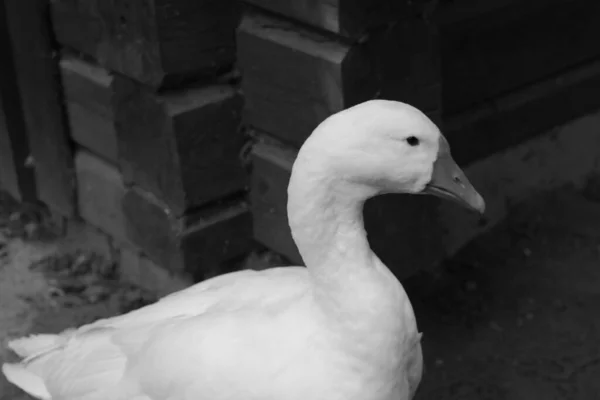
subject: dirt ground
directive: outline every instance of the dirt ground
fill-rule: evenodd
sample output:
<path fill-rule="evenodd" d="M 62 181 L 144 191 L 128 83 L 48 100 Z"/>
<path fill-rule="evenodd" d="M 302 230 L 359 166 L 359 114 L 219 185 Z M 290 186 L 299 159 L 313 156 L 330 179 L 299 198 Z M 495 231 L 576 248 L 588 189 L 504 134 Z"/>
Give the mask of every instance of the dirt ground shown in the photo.
<path fill-rule="evenodd" d="M 78 225 L 69 230 L 69 235 L 58 238 L 45 215 L 39 213 L 39 208 L 22 208 L 0 191 L 0 362 L 15 359 L 14 355 L 8 352 L 4 345 L 9 338 L 22 336 L 34 332 L 59 332 L 71 326 L 88 323 L 100 318 L 122 313 L 149 303 L 155 300 L 155 296 L 140 288 L 122 281 L 118 275 L 116 265 L 107 261 L 99 254 L 105 254 L 108 249 L 102 248 L 105 242 L 94 240 L 99 236 L 86 229 L 84 225 Z M 32 399 L 0 376 L 0 400 L 27 400 Z"/>
<path fill-rule="evenodd" d="M 424 336 L 423 343 L 426 361 L 425 376 L 417 396 L 417 400 L 442 399 L 509 399 L 513 400 L 600 399 L 600 245 L 600 191 L 595 183 L 583 190 L 565 189 L 546 194 L 515 207 L 507 220 L 476 240 L 434 274 L 424 273 L 406 282 Z M 57 251 L 57 243 L 5 238 L 0 237 L 0 340 L 34 330 L 47 329 L 53 331 L 142 304 L 136 300 L 139 294 L 130 295 L 133 289 L 114 286 L 92 293 L 92 301 L 87 294 L 81 300 L 65 302 L 63 294 L 41 269 L 57 270 L 56 263 L 36 262 Z M 28 399 L 0 379 L 0 400 Z M 68 265 L 77 264 L 72 256 Z M 0 351 L 0 358 L 9 356 Z"/>

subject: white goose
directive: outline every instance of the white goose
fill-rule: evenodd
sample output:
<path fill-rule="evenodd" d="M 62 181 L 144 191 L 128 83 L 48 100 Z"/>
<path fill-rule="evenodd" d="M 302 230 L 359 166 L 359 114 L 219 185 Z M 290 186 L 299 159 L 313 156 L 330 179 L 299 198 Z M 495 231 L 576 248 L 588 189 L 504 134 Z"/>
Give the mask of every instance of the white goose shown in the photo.
<path fill-rule="evenodd" d="M 447 143 L 434 124 L 421 111 L 402 103 L 374 99 L 331 116 L 315 130 L 298 153 L 289 186 L 288 214 L 293 236 L 307 267 L 276 268 L 260 272 L 244 271 L 219 276 L 168 296 L 144 308 L 55 335 L 36 335 L 11 341 L 8 346 L 23 359 L 20 363 L 2 365 L 7 379 L 37 398 L 59 400 L 345 400 L 402 400 L 412 398 L 422 376 L 421 341 L 412 307 L 400 283 L 369 248 L 362 220 L 362 206 L 366 199 L 381 193 L 430 193 L 458 201 L 468 207 L 483 213 L 485 203 L 450 156 Z"/>

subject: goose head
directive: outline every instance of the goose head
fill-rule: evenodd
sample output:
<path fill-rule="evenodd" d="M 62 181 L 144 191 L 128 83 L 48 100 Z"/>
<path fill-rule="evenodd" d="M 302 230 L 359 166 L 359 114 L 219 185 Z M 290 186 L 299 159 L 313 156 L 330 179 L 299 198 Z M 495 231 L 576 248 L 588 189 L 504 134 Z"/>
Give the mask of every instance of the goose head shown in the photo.
<path fill-rule="evenodd" d="M 429 194 L 448 199 L 482 214 L 485 209 L 485 202 L 452 158 L 448 143 L 435 124 L 418 109 L 401 102 L 382 100 L 370 100 L 333 115 L 321 123 L 305 143 L 300 152 L 296 164 L 309 174 L 320 171 L 327 171 L 327 176 L 333 176 L 344 185 L 337 185 L 335 189 L 344 188 L 344 192 L 366 198 L 385 193 Z"/>

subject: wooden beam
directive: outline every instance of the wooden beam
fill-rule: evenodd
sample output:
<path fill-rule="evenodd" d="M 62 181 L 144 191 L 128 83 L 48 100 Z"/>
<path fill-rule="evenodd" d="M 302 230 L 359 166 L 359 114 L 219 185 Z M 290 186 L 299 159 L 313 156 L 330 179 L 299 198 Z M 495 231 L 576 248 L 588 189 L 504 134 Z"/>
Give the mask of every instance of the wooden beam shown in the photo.
<path fill-rule="evenodd" d="M 19 102 L 7 103 L 5 107 L 5 101 L 0 98 L 0 188 L 4 189 L 14 198 L 19 201 L 24 201 L 31 202 L 36 200 L 36 194 L 35 177 L 31 168 L 26 168 L 26 161 L 29 154 L 29 145 L 22 124 L 22 115 L 15 112 L 15 106 Z M 0 90 L 2 93 L 2 97 L 6 97 L 5 85 L 0 85 Z M 4 76 L 4 72 L 0 72 Z"/>
<path fill-rule="evenodd" d="M 35 173 L 39 199 L 61 215 L 72 216 L 75 212 L 75 195 L 72 151 L 70 147 L 59 79 L 58 63 L 52 43 L 48 12 L 49 2 L 42 0 L 23 1 L 15 0 L 7 0 L 1 3 L 5 13 L 5 20 L 1 22 L 7 24 L 13 51 L 12 61 L 17 72 L 17 82 Z"/>
<path fill-rule="evenodd" d="M 52 6 L 52 18 L 57 39 L 60 43 L 95 58 L 101 66 L 124 75 L 155 88 L 178 86 L 187 80 L 210 76 L 233 65 L 235 58 L 235 29 L 239 21 L 240 12 L 238 2 L 233 0 L 159 0 L 137 1 L 75 0 L 55 0 L 50 2 Z"/>
<path fill-rule="evenodd" d="M 0 7 L 0 47 L 3 51 L 3 60 L 0 64 L 0 186 L 7 191 L 11 196 L 20 201 L 34 201 L 36 197 L 35 177 L 31 168 L 27 168 L 25 164 L 30 152 L 27 136 L 20 95 L 17 83 L 17 75 L 14 63 L 12 46 L 6 21 L 6 11 L 3 3 Z"/>

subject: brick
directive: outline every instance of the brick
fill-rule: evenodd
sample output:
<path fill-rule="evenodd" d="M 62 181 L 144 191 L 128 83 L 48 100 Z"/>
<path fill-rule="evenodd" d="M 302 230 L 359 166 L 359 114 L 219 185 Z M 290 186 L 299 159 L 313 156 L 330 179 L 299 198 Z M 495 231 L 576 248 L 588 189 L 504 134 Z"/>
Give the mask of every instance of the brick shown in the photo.
<path fill-rule="evenodd" d="M 66 107 L 70 128 L 71 136 L 75 142 L 81 146 L 102 157 L 108 161 L 116 164 L 118 161 L 118 150 L 117 139 L 114 125 L 114 121 L 108 120 L 86 109 L 77 103 L 67 102 Z"/>
<path fill-rule="evenodd" d="M 154 262 L 178 274 L 188 274 L 198 281 L 213 275 L 215 268 L 224 262 L 245 254 L 251 248 L 251 218 L 247 204 L 243 201 L 224 202 L 216 206 L 205 208 L 197 212 L 178 217 L 164 204 L 151 194 L 136 187 L 128 189 L 123 200 L 123 209 L 125 214 L 128 238 Z"/>
<path fill-rule="evenodd" d="M 246 14 L 238 30 L 238 59 L 244 74 L 242 86 L 246 100 L 245 117 L 248 123 L 260 129 L 297 145 L 301 144 L 318 123 L 329 115 L 363 99 L 374 96 L 377 90 L 375 80 L 365 55 L 358 49 L 352 49 L 347 45 L 300 28 L 292 23 L 258 14 Z"/>
<path fill-rule="evenodd" d="M 119 263 L 121 278 L 125 281 L 136 285 L 161 297 L 180 290 L 184 289 L 192 284 L 191 280 L 185 278 L 174 274 L 170 271 L 156 264 L 146 257 L 139 251 L 128 246 L 123 246 L 120 250 L 120 259 Z"/>
<path fill-rule="evenodd" d="M 190 210 L 243 190 L 246 185 L 246 174 L 239 157 L 245 139 L 240 129 L 242 97 L 234 87 L 227 85 L 218 85 L 156 94 L 124 77 L 115 81 L 117 97 L 115 101 L 121 170 L 126 183 L 135 185 L 151 193 L 167 205 L 172 212 L 179 216 Z"/>
<path fill-rule="evenodd" d="M 118 160 L 117 140 L 112 102 L 113 90 L 113 76 L 105 69 L 72 55 L 66 54 L 60 61 L 60 67 L 68 119 L 72 138 L 80 145 L 114 163 Z"/>
<path fill-rule="evenodd" d="M 127 242 L 128 238 L 122 210 L 122 201 L 125 191 L 121 176 L 116 166 L 110 164 L 85 150 L 79 150 L 75 157 L 75 165 L 77 180 L 79 211 L 80 216 L 86 221 L 121 241 Z"/>
<path fill-rule="evenodd" d="M 374 0 L 370 1 L 358 0 L 325 0 L 321 1 L 301 0 L 291 1 L 269 0 L 246 0 L 246 2 L 264 9 L 339 35 L 356 38 L 375 28 L 387 23 L 405 18 L 409 15 L 420 12 L 428 4 L 433 2 L 429 0 L 406 1 L 388 0 Z"/>
<path fill-rule="evenodd" d="M 412 19 L 393 25 L 389 29 L 373 32 L 365 41 L 351 45 L 344 41 L 320 34 L 283 19 L 258 13 L 248 13 L 243 19 L 238 31 L 238 59 L 244 74 L 242 86 L 246 100 L 245 117 L 248 123 L 260 130 L 298 147 L 322 120 L 332 114 L 355 104 L 377 97 L 405 101 L 425 111 L 434 111 L 440 109 L 441 93 L 436 28 L 420 19 Z"/>
<path fill-rule="evenodd" d="M 251 155 L 252 165 L 251 188 L 250 192 L 253 218 L 253 234 L 255 239 L 269 248 L 283 255 L 297 265 L 304 263 L 292 238 L 287 218 L 287 188 L 293 163 L 297 153 L 292 149 L 273 143 L 259 143 L 253 147 Z"/>
<path fill-rule="evenodd" d="M 73 54 L 64 53 L 59 63 L 65 99 L 70 102 L 76 103 L 106 119 L 113 119 L 112 100 L 112 86 L 114 78 L 110 72 L 98 65 Z"/>
<path fill-rule="evenodd" d="M 155 88 L 177 86 L 187 80 L 210 76 L 233 65 L 235 58 L 235 29 L 239 21 L 240 10 L 238 2 L 231 0 L 153 0 L 143 1 L 67 0 L 55 0 L 50 2 L 53 26 L 57 40 L 62 44 L 94 58 L 104 67 Z"/>

